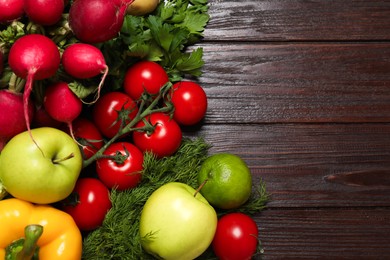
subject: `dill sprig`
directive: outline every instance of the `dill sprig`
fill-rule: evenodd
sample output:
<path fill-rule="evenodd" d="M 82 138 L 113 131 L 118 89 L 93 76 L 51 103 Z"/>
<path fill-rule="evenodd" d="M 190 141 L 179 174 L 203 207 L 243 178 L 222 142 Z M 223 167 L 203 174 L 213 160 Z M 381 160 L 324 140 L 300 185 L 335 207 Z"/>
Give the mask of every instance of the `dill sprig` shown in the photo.
<path fill-rule="evenodd" d="M 172 156 L 158 159 L 150 153 L 145 154 L 144 162 L 143 179 L 141 183 L 135 188 L 123 191 L 112 190 L 111 195 L 112 207 L 107 214 L 102 226 L 86 235 L 83 242 L 83 259 L 90 260 L 105 260 L 112 259 L 117 260 L 154 259 L 151 255 L 147 254 L 142 248 L 139 233 L 139 220 L 142 209 L 149 196 L 158 188 L 166 183 L 176 181 L 185 183 L 197 189 L 197 176 L 201 165 L 208 156 L 210 145 L 205 142 L 203 138 L 198 137 L 194 139 L 184 138 L 182 144 L 178 151 Z M 237 210 L 245 213 L 252 214 L 258 212 L 264 208 L 268 198 L 262 181 L 255 190 L 247 203 Z M 199 259 L 216 259 L 211 250 L 207 250 Z M 217 211 L 219 216 L 228 213 L 227 211 Z"/>

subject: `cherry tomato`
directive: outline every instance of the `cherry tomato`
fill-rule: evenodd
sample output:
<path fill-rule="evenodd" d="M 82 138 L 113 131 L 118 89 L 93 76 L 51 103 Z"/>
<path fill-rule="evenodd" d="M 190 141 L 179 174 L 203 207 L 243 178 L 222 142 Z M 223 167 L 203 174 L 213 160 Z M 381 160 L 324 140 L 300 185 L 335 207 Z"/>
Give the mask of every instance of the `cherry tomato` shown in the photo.
<path fill-rule="evenodd" d="M 205 92 L 201 86 L 194 82 L 188 81 L 174 83 L 173 88 L 171 100 L 175 108 L 173 117 L 178 124 L 185 125 L 193 125 L 197 123 L 203 119 L 206 113 L 207 107 L 207 97 Z"/>
<path fill-rule="evenodd" d="M 74 135 L 77 138 L 79 143 L 83 145 L 82 150 L 84 159 L 87 159 L 94 155 L 104 144 L 102 135 L 92 121 L 82 117 L 80 117 L 72 122 L 73 127 Z"/>
<path fill-rule="evenodd" d="M 124 90 L 129 96 L 135 100 L 138 100 L 145 91 L 153 95 L 158 94 L 161 87 L 166 84 L 169 80 L 168 76 L 166 72 L 162 66 L 157 63 L 150 61 L 140 61 L 133 65 L 126 71 L 124 79 Z"/>
<path fill-rule="evenodd" d="M 119 142 L 111 144 L 104 152 L 104 155 L 115 156 L 116 154 L 116 158 L 111 159 L 107 158 L 98 159 L 96 165 L 96 169 L 99 179 L 110 189 L 115 187 L 118 190 L 123 190 L 136 187 L 140 182 L 142 178 L 141 172 L 143 169 L 143 153 L 134 145 L 128 142 Z"/>
<path fill-rule="evenodd" d="M 116 91 L 117 92 L 109 92 L 100 97 L 93 107 L 92 111 L 93 121 L 101 133 L 106 137 L 111 138 L 117 134 L 120 128 L 121 124 L 123 120 L 128 123 L 135 117 L 138 111 L 137 105 L 132 98 L 124 93 Z"/>
<path fill-rule="evenodd" d="M 149 115 L 146 119 L 151 125 L 156 127 L 151 132 L 145 131 L 147 132 L 135 131 L 133 133 L 133 138 L 134 144 L 138 147 L 144 152 L 148 151 L 153 153 L 159 158 L 172 155 L 177 151 L 181 143 L 182 137 L 182 132 L 178 124 L 166 114 L 160 112 L 156 112 Z M 134 127 L 140 128 L 145 126 L 145 122 L 141 121 Z"/>
<path fill-rule="evenodd" d="M 219 259 L 224 260 L 249 260 L 256 253 L 258 242 L 258 230 L 256 222 L 249 216 L 245 214 L 236 212 L 238 213 L 229 213 L 221 217 L 218 222 L 216 232 L 212 244 L 212 248 Z"/>
<path fill-rule="evenodd" d="M 95 178 L 80 178 L 76 183 L 75 187 L 71 195 L 67 199 L 62 202 L 62 209 L 72 216 L 79 229 L 85 231 L 89 231 L 95 229 L 101 225 L 107 213 L 112 206 L 109 196 L 109 191 L 105 185 L 99 180 Z"/>

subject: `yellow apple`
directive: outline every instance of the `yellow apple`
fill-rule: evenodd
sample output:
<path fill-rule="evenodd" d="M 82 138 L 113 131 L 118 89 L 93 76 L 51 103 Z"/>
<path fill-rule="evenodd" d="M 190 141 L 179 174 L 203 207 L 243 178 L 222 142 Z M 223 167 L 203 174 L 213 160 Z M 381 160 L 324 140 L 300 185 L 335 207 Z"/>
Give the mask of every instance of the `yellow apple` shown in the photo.
<path fill-rule="evenodd" d="M 173 260 L 192 260 L 199 256 L 210 246 L 216 230 L 217 224 L 217 215 L 214 209 L 201 194 L 187 184 L 176 182 L 171 182 L 162 186 L 152 193 L 145 204 L 140 217 L 140 229 L 141 243 L 144 249 L 149 253 L 160 259 Z"/>

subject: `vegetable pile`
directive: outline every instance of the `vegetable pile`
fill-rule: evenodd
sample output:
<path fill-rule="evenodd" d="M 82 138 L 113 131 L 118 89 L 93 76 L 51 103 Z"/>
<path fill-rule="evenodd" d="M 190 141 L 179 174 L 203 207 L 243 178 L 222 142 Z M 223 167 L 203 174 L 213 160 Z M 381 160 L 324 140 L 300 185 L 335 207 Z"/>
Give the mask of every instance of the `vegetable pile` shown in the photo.
<path fill-rule="evenodd" d="M 64 222 L 79 230 L 71 235 L 82 239 L 82 250 L 72 250 L 85 259 L 153 259 L 152 255 L 145 251 L 139 234 L 140 218 L 143 207 L 152 193 L 165 184 L 173 182 L 183 183 L 195 189 L 199 186 L 197 182 L 198 171 L 207 157 L 210 146 L 203 138 L 186 139 L 182 129 L 201 124 L 207 110 L 207 95 L 196 79 L 202 74 L 203 60 L 203 48 L 193 46 L 200 41 L 209 20 L 207 0 L 167 0 L 163 1 L 117 0 L 13 0 L 0 2 L 0 116 L 0 223 L 16 221 L 5 210 L 16 212 L 49 210 L 54 220 L 42 217 L 34 223 L 22 222 L 17 234 L 3 238 L 0 234 L 0 245 L 8 244 L 21 237 L 32 229 L 39 234 L 35 242 L 42 249 L 46 226 L 39 232 L 42 225 L 50 220 L 53 226 L 62 226 Z M 251 197 L 243 205 L 233 210 L 215 209 L 218 217 L 239 212 L 248 216 L 263 210 L 268 198 L 261 180 L 253 189 Z M 210 246 L 198 259 L 213 259 L 216 253 Z M 13 253 L 16 258 L 27 253 L 19 245 Z M 36 247 L 32 245 L 28 257 L 38 254 Z M 37 163 L 36 157 L 48 158 L 45 163 Z M 257 254 L 262 250 L 256 240 L 254 244 Z M 0 259 L 8 251 L 0 246 Z M 35 171 L 47 175 L 40 178 L 33 176 Z M 52 183 L 56 183 L 56 190 L 45 188 Z M 53 178 L 59 172 L 70 176 Z M 71 215 L 71 222 L 64 219 Z M 23 188 L 17 185 L 25 181 Z M 50 200 L 55 195 L 55 201 Z"/>

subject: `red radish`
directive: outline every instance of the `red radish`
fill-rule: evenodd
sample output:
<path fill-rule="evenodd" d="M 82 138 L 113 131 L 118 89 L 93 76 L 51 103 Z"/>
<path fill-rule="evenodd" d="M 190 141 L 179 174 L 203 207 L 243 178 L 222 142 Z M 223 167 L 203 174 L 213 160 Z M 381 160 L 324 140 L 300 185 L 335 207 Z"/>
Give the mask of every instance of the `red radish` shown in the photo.
<path fill-rule="evenodd" d="M 64 0 L 24 0 L 24 10 L 28 18 L 35 23 L 46 26 L 53 25 L 58 22 L 61 18 L 64 10 Z"/>
<path fill-rule="evenodd" d="M 69 25 L 75 35 L 80 41 L 88 43 L 101 43 L 115 38 L 118 34 L 122 26 L 128 5 L 134 1 L 132 0 L 77 0 L 71 6 L 69 12 Z"/>
<path fill-rule="evenodd" d="M 44 107 L 45 106 L 41 106 L 36 108 L 34 116 L 32 123 L 34 128 L 43 127 L 50 127 L 60 129 L 62 129 L 63 125 L 63 122 L 60 122 L 51 117 L 47 112 Z"/>
<path fill-rule="evenodd" d="M 24 109 L 24 114 L 26 125 L 32 139 L 35 143 L 30 131 L 30 117 L 28 111 L 29 98 L 31 94 L 34 80 L 40 80 L 48 78 L 54 75 L 58 69 L 61 61 L 60 54 L 56 44 L 49 38 L 43 35 L 37 34 L 29 34 L 21 37 L 14 42 L 10 49 L 8 59 L 8 63 L 10 67 L 17 76 L 26 79 L 23 95 Z"/>
<path fill-rule="evenodd" d="M 23 8 L 24 6 L 24 0 L 0 0 L 0 23 L 6 23 L 21 18 L 24 12 Z"/>
<path fill-rule="evenodd" d="M 23 96 L 22 94 L 3 89 L 4 90 L 0 90 L 0 146 L 0 151 L 1 151 L 6 142 L 14 136 L 26 130 L 27 128 L 24 116 L 24 107 Z M 27 112 L 31 121 L 34 114 L 34 107 L 32 103 L 29 103 L 27 107 Z"/>
<path fill-rule="evenodd" d="M 90 78 L 98 75 L 102 73 L 103 74 L 102 78 L 98 87 L 98 98 L 102 87 L 108 72 L 109 68 L 106 64 L 105 59 L 101 51 L 96 47 L 90 44 L 82 43 L 74 43 L 65 49 L 62 55 L 62 64 L 65 71 L 70 75 L 76 78 L 83 79 Z"/>
<path fill-rule="evenodd" d="M 43 104 L 45 109 L 50 116 L 54 119 L 58 121 L 66 123 L 68 125 L 70 133 L 74 140 L 75 140 L 73 131 L 72 122 L 81 114 L 82 110 L 82 103 L 80 99 L 75 95 L 69 87 L 67 83 L 63 82 L 59 82 L 47 87 L 45 92 Z"/>

